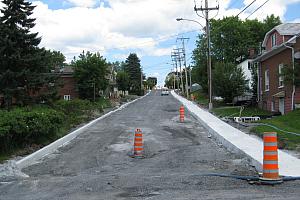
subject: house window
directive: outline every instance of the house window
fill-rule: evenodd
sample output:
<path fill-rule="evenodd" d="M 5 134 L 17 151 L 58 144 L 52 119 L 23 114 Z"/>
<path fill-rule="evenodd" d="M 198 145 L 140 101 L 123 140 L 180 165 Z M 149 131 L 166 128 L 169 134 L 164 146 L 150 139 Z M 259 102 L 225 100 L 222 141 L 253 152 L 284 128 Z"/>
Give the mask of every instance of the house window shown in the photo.
<path fill-rule="evenodd" d="M 272 47 L 276 46 L 276 42 L 277 44 L 276 39 L 276 34 L 273 34 L 271 37 Z"/>
<path fill-rule="evenodd" d="M 269 91 L 269 70 L 266 70 L 265 73 L 265 91 Z"/>
<path fill-rule="evenodd" d="M 282 64 L 280 64 L 278 68 L 279 70 L 278 69 L 279 73 L 279 76 L 278 74 L 279 80 L 279 88 L 285 87 L 284 86 L 284 76 L 282 74 L 284 65 Z"/>
<path fill-rule="evenodd" d="M 71 96 L 69 95 L 64 95 L 64 100 L 69 101 L 71 100 Z"/>

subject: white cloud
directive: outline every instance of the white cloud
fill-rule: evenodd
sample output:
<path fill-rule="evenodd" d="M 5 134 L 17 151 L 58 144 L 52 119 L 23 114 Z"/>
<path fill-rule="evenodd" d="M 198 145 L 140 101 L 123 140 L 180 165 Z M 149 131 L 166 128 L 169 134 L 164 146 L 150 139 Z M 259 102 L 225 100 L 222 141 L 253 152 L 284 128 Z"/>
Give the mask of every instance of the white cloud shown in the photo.
<path fill-rule="evenodd" d="M 97 1 L 98 0 L 67 0 L 65 1 L 69 2 L 74 5 L 80 7 L 92 7 L 96 5 Z"/>
<path fill-rule="evenodd" d="M 200 29 L 198 24 L 184 21 L 178 23 L 175 19 L 179 17 L 197 20 L 204 25 L 204 19 L 197 16 L 193 10 L 194 4 L 194 0 L 90 0 L 65 0 L 65 2 L 72 3 L 75 7 L 65 9 L 53 10 L 48 7 L 48 5 L 40 1 L 33 1 L 37 6 L 34 12 L 34 17 L 37 18 L 36 25 L 34 31 L 38 32 L 42 38 L 41 46 L 48 48 L 62 51 L 69 59 L 79 55 L 83 50 L 98 51 L 105 55 L 111 49 L 119 49 L 120 46 L 122 50 L 134 50 L 138 52 L 140 56 L 150 55 L 155 56 L 169 55 L 173 47 L 161 47 L 156 39 L 161 38 L 168 39 L 167 35 L 172 35 L 181 32 Z M 272 0 L 250 18 L 255 18 L 262 19 L 271 14 L 279 15 L 283 19 L 288 4 L 300 2 L 300 0 Z M 239 13 L 240 9 L 227 9 L 232 0 L 224 0 L 220 2 L 220 10 L 216 18 L 221 18 L 225 16 L 235 15 Z M 257 0 L 256 3 L 239 16 L 245 18 L 260 5 L 266 0 Z M 125 52 L 121 52 L 113 57 L 124 59 Z M 216 0 L 209 0 L 210 6 L 216 6 Z M 244 0 L 244 4 L 247 5 L 253 0 Z M 109 3 L 109 7 L 104 7 L 103 2 Z M 210 12 L 211 17 L 215 16 L 217 12 Z M 198 0 L 198 8 L 202 1 Z"/>

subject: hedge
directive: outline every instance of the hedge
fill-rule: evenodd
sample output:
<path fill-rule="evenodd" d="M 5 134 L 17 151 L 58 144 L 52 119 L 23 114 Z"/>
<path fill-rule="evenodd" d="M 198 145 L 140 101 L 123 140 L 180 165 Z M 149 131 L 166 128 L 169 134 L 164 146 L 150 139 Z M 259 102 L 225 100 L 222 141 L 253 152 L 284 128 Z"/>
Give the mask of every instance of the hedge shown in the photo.
<path fill-rule="evenodd" d="M 64 122 L 65 116 L 62 112 L 58 111 L 48 108 L 18 108 L 11 111 L 0 111 L 0 152 L 4 152 L 10 150 L 11 148 L 22 147 L 32 144 L 37 143 L 42 143 L 43 141 L 50 140 L 55 138 L 58 131 Z"/>

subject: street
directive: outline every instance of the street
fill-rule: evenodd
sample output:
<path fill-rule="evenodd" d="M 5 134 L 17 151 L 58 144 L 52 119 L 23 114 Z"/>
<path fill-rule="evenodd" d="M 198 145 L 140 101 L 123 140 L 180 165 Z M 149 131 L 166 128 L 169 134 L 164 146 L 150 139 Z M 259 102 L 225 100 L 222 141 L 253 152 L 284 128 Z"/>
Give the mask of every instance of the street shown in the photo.
<path fill-rule="evenodd" d="M 0 183 L 0 200 L 42 200 L 118 199 L 233 199 L 299 199 L 300 193 L 300 181 L 293 181 L 274 186 L 250 185 L 247 181 L 213 176 L 201 176 L 201 174 L 215 173 L 248 176 L 258 176 L 256 172 L 241 155 L 232 154 L 210 136 L 207 130 L 191 115 L 186 111 L 185 123 L 179 123 L 179 110 L 180 104 L 172 95 L 164 96 L 157 90 L 140 100 L 98 122 L 71 142 L 40 162 L 22 170 L 31 177 L 10 182 Z M 142 129 L 144 144 L 144 158 L 132 158 L 134 130 L 138 128 Z"/>

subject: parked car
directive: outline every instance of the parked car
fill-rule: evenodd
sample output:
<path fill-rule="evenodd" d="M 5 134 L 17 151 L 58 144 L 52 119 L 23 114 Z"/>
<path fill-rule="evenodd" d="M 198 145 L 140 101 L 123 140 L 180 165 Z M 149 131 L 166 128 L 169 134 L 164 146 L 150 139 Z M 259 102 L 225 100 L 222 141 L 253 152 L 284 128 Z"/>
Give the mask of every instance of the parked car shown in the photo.
<path fill-rule="evenodd" d="M 168 88 L 162 88 L 161 92 L 161 96 L 168 95 L 169 95 L 169 91 Z"/>

